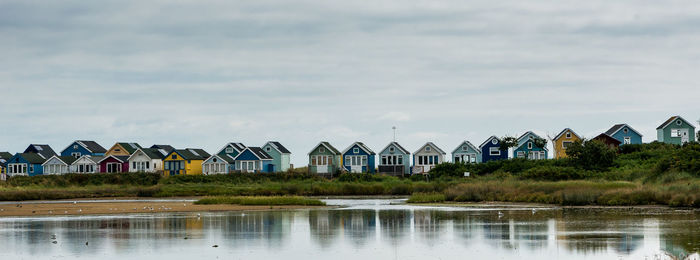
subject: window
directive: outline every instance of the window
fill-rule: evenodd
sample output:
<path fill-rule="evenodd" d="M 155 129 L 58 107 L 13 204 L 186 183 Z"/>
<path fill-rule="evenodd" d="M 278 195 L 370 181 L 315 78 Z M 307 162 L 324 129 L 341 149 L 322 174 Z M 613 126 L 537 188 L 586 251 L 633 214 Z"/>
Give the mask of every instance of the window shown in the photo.
<path fill-rule="evenodd" d="M 325 148 L 324 147 L 320 147 L 318 151 L 320 152 L 318 153 L 325 153 Z"/>
<path fill-rule="evenodd" d="M 248 170 L 254 170 L 254 164 L 251 162 L 249 162 L 248 165 Z"/>
<path fill-rule="evenodd" d="M 350 166 L 351 156 L 346 156 L 345 159 L 345 164 L 346 166 Z"/>
<path fill-rule="evenodd" d="M 430 146 L 426 146 L 425 149 L 425 151 L 429 152 L 430 150 L 431 152 L 431 147 Z"/>
<path fill-rule="evenodd" d="M 495 145 L 496 144 L 498 143 L 498 140 L 494 138 L 495 139 L 492 139 L 491 143 Z"/>
<path fill-rule="evenodd" d="M 399 156 L 397 159 L 397 165 L 403 165 L 403 156 Z"/>
<path fill-rule="evenodd" d="M 233 153 L 233 148 L 228 147 L 228 149 L 227 147 L 225 153 Z"/>
<path fill-rule="evenodd" d="M 470 161 L 473 163 L 476 163 L 476 157 L 474 156 L 472 156 Z"/>
<path fill-rule="evenodd" d="M 631 137 L 624 137 L 624 141 L 623 144 L 631 144 Z"/>
<path fill-rule="evenodd" d="M 387 156 L 382 156 L 382 165 L 387 165 Z"/>
<path fill-rule="evenodd" d="M 115 152 L 120 152 L 122 150 L 118 149 L 115 149 Z"/>
<path fill-rule="evenodd" d="M 566 138 L 569 139 L 572 137 L 571 133 L 569 132 L 566 133 Z"/>
<path fill-rule="evenodd" d="M 70 156 L 73 156 L 75 158 L 79 158 L 81 155 L 82 154 L 78 152 L 74 152 L 70 154 L 72 155 Z"/>
<path fill-rule="evenodd" d="M 672 129 L 671 132 L 671 137 L 681 137 L 681 133 L 680 129 Z"/>
<path fill-rule="evenodd" d="M 177 159 L 177 157 L 174 153 L 171 157 L 171 159 Z"/>
<path fill-rule="evenodd" d="M 395 148 L 393 147 L 392 146 L 389 150 L 390 153 L 394 153 L 395 152 Z"/>
<path fill-rule="evenodd" d="M 524 152 L 520 151 L 518 151 L 517 154 L 517 158 L 524 158 L 525 156 Z"/>
<path fill-rule="evenodd" d="M 268 146 L 268 148 L 267 146 L 265 150 L 267 151 L 265 152 L 270 152 L 271 150 L 272 149 Z"/>
<path fill-rule="evenodd" d="M 424 164 L 423 161 L 423 156 L 419 156 L 418 158 L 419 160 L 418 161 L 418 165 L 423 165 Z"/>
<path fill-rule="evenodd" d="M 73 149 L 78 149 L 78 145 L 76 144 L 74 144 L 73 147 Z"/>
<path fill-rule="evenodd" d="M 562 143 L 562 147 L 563 149 L 567 149 L 572 143 L 571 141 L 565 141 L 563 142 Z"/>
<path fill-rule="evenodd" d="M 500 147 L 491 147 L 489 150 L 489 154 L 492 156 L 498 156 L 502 155 L 499 153 L 501 152 L 499 148 Z"/>
<path fill-rule="evenodd" d="M 462 147 L 462 151 L 467 151 L 468 149 L 466 145 Z"/>
<path fill-rule="evenodd" d="M 362 156 L 362 166 L 366 166 L 367 164 L 368 159 L 367 156 Z"/>
<path fill-rule="evenodd" d="M 676 124 L 680 126 L 681 124 L 682 126 L 682 121 L 680 120 L 678 120 L 677 119 Z"/>
<path fill-rule="evenodd" d="M 429 164 L 433 164 L 433 158 L 431 155 L 428 159 L 430 160 L 428 160 Z"/>
<path fill-rule="evenodd" d="M 454 158 L 454 162 L 457 163 L 461 162 L 460 161 L 460 157 L 459 156 L 455 156 Z"/>
<path fill-rule="evenodd" d="M 533 146 L 532 142 L 528 142 L 528 149 L 532 149 L 533 147 Z"/>
<path fill-rule="evenodd" d="M 623 131 L 623 133 L 627 134 L 629 132 L 628 128 L 624 128 Z"/>
<path fill-rule="evenodd" d="M 213 158 L 213 162 L 216 163 L 217 162 L 217 158 Z"/>
<path fill-rule="evenodd" d="M 136 169 L 137 167 L 137 162 L 132 162 L 132 168 Z"/>
<path fill-rule="evenodd" d="M 353 152 L 354 154 L 358 154 L 359 152 L 359 148 L 353 148 Z"/>
<path fill-rule="evenodd" d="M 30 173 L 33 173 L 34 171 L 34 165 L 30 165 L 29 168 Z"/>
<path fill-rule="evenodd" d="M 439 157 L 438 156 L 434 156 L 434 164 L 438 164 L 439 162 Z"/>
<path fill-rule="evenodd" d="M 316 156 L 311 156 L 311 165 L 313 166 L 317 165 Z"/>

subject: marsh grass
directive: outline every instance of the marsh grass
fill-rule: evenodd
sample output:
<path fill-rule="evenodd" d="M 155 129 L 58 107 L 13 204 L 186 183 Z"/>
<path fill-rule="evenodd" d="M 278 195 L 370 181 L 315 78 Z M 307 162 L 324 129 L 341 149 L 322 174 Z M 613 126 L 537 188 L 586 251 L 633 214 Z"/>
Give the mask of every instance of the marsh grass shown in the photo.
<path fill-rule="evenodd" d="M 222 196 L 218 197 L 211 197 L 200 199 L 193 204 L 202 205 L 227 204 L 240 205 L 262 205 L 266 206 L 287 205 L 316 206 L 325 206 L 326 204 L 320 200 L 307 198 L 298 196 L 265 196 L 261 197 L 249 196 Z"/>
<path fill-rule="evenodd" d="M 407 201 L 407 203 L 437 203 L 444 202 L 445 200 L 445 195 L 441 193 L 413 193 Z"/>

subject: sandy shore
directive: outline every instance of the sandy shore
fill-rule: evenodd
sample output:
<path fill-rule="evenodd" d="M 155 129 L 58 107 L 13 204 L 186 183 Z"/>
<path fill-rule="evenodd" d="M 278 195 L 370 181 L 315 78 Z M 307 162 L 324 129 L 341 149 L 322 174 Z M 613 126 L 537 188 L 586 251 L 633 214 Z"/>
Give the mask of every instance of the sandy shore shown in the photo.
<path fill-rule="evenodd" d="M 173 200 L 150 201 L 128 200 L 127 201 L 111 200 L 81 200 L 59 201 L 31 202 L 20 202 L 4 204 L 0 204 L 0 217 L 17 216 L 50 216 L 83 215 L 122 214 L 139 213 L 187 212 L 207 212 L 226 211 L 259 210 L 297 209 L 306 208 L 317 208 L 326 206 L 254 206 L 232 205 L 194 205 L 193 201 Z"/>

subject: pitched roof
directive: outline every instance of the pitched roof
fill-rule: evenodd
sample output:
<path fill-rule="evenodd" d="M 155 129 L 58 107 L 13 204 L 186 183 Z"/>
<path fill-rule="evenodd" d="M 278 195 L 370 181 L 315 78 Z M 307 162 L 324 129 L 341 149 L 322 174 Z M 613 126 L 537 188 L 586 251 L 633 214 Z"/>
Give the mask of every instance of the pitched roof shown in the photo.
<path fill-rule="evenodd" d="M 162 149 L 152 148 L 141 148 L 138 150 L 141 150 L 148 158 L 153 159 L 161 159 L 165 158 L 166 155 L 167 157 L 168 152 Z M 135 152 L 131 155 L 133 156 L 136 152 Z"/>
<path fill-rule="evenodd" d="M 285 148 L 282 144 L 276 141 L 271 141 L 267 143 L 270 144 L 273 148 L 277 149 L 280 153 L 285 154 L 291 154 L 291 152 Z"/>
<path fill-rule="evenodd" d="M 399 149 L 402 153 L 406 154 L 410 154 L 411 153 L 399 144 L 399 143 L 391 141 L 386 147 L 381 150 L 383 152 L 388 149 L 391 145 L 393 145 Z"/>
<path fill-rule="evenodd" d="M 473 144 L 468 141 L 465 140 L 456 147 L 452 152 L 452 154 L 456 153 L 457 151 L 458 150 L 465 144 L 472 148 L 472 149 L 478 153 L 481 153 L 480 149 L 477 149 Z"/>
<path fill-rule="evenodd" d="M 120 162 L 125 163 L 123 162 L 127 162 L 130 156 L 119 156 L 111 155 L 106 157 L 105 157 L 98 161 L 99 162 L 101 162 L 109 158 L 114 158 Z"/>
<path fill-rule="evenodd" d="M 37 153 L 39 154 L 46 159 L 48 159 L 53 156 L 58 154 L 55 153 L 55 152 L 49 145 L 45 144 L 30 144 L 24 152 L 25 153 Z"/>
<path fill-rule="evenodd" d="M 169 145 L 159 145 L 155 144 L 150 147 L 151 148 L 157 149 L 161 149 L 163 150 L 167 153 L 169 153 L 176 149 L 175 148 Z"/>
<path fill-rule="evenodd" d="M 70 165 L 78 159 L 72 156 L 54 156 L 56 157 L 63 162 L 68 165 Z"/>
<path fill-rule="evenodd" d="M 334 154 L 336 155 L 340 155 L 341 154 L 340 151 L 339 151 L 328 142 L 326 141 L 322 141 L 312 149 L 309 153 L 310 154 L 320 146 L 323 146 Z"/>
<path fill-rule="evenodd" d="M 494 138 L 500 142 L 500 139 L 494 135 L 492 135 L 492 136 L 486 139 L 479 147 L 480 149 L 484 147 L 484 145 L 485 145 L 493 139 L 494 139 Z"/>
<path fill-rule="evenodd" d="M 9 160 L 13 155 L 11 153 L 7 152 L 0 152 L 0 159 L 2 159 Z"/>
<path fill-rule="evenodd" d="M 436 150 L 442 154 L 447 154 L 432 142 L 427 142 L 427 143 L 417 150 L 417 151 L 413 153 L 416 154 L 420 152 L 427 146 L 431 146 L 436 149 Z"/>
<path fill-rule="evenodd" d="M 189 148 L 187 149 L 177 149 L 172 152 L 174 152 L 180 155 L 183 159 L 188 160 L 204 160 L 211 156 L 207 153 L 200 149 L 195 149 Z"/>
<path fill-rule="evenodd" d="M 569 131 L 575 136 L 580 139 L 581 139 L 581 136 L 580 136 L 573 131 L 573 130 L 569 128 L 566 128 L 560 132 L 553 140 L 557 140 L 564 134 L 568 131 Z"/>
<path fill-rule="evenodd" d="M 23 157 L 28 163 L 33 164 L 40 164 L 44 163 L 47 159 L 36 153 L 20 153 L 19 156 Z"/>
<path fill-rule="evenodd" d="M 272 160 L 273 158 L 262 149 L 263 148 L 257 147 L 247 147 L 246 150 L 250 150 L 255 156 L 262 160 Z M 243 154 L 243 152 L 242 152 L 235 158 L 237 158 Z"/>
<path fill-rule="evenodd" d="M 196 148 L 185 148 L 188 150 L 192 153 L 201 157 L 204 159 L 205 159 L 211 156 L 209 153 L 202 149 Z"/>
<path fill-rule="evenodd" d="M 107 150 L 96 142 L 94 141 L 80 140 L 78 140 L 73 143 L 76 143 L 80 145 L 89 151 L 93 153 L 105 153 Z M 66 150 L 68 148 L 67 146 Z"/>
<path fill-rule="evenodd" d="M 347 153 L 350 149 L 356 145 L 361 149 L 362 149 L 367 153 L 371 155 L 375 155 L 376 153 L 369 148 L 363 143 L 361 142 L 356 142 L 352 144 L 349 147 L 342 151 L 342 155 L 343 154 Z"/>
<path fill-rule="evenodd" d="M 74 161 L 72 164 L 74 164 L 80 160 L 84 158 L 96 164 L 104 158 L 106 157 L 102 156 L 96 156 L 84 155 Z"/>
<path fill-rule="evenodd" d="M 138 143 L 134 143 L 118 142 L 119 145 L 130 154 L 132 154 L 141 147 Z"/>
<path fill-rule="evenodd" d="M 638 134 L 640 136 L 642 136 L 642 134 L 634 129 L 628 125 L 623 123 L 624 124 L 617 124 L 612 127 L 607 131 L 604 133 L 610 136 L 612 136 L 619 131 L 624 127 L 626 127 Z"/>
<path fill-rule="evenodd" d="M 614 138 L 615 137 L 610 136 L 605 133 L 602 133 L 599 135 L 592 139 L 594 140 L 601 139 L 606 139 L 614 142 L 618 144 L 618 145 L 622 143 L 621 141 Z"/>
<path fill-rule="evenodd" d="M 526 144 L 530 139 L 531 138 L 525 139 L 525 138 L 531 135 L 533 135 L 538 138 L 543 138 L 531 131 L 528 131 L 518 138 L 518 145 L 514 148 L 517 149 Z M 541 148 L 547 151 L 549 151 L 546 145 L 545 146 Z"/>
<path fill-rule="evenodd" d="M 694 125 L 688 122 L 688 121 L 681 117 L 677 115 L 675 116 L 673 116 L 667 120 L 662 124 L 658 127 L 656 128 L 657 130 L 665 128 L 667 126 L 677 119 L 679 119 L 683 121 L 687 124 L 694 127 Z"/>
<path fill-rule="evenodd" d="M 222 155 L 221 155 L 216 154 L 212 155 L 208 158 L 205 161 L 205 162 L 210 160 L 211 159 L 215 157 L 220 159 L 230 164 L 234 164 L 235 162 L 234 158 L 232 157 L 228 154 Z"/>

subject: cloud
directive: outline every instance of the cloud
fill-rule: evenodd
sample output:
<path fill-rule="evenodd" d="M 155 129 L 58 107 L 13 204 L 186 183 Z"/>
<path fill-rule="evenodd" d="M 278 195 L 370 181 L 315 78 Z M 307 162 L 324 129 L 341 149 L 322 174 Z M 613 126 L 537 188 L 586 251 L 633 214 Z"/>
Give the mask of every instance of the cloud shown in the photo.
<path fill-rule="evenodd" d="M 138 141 L 145 144 L 160 143 L 217 150 L 226 142 L 237 141 L 258 147 L 271 138 L 282 142 L 295 153 L 292 160 L 298 165 L 306 163 L 305 153 L 320 140 L 327 140 L 340 147 L 362 140 L 377 151 L 393 139 L 392 125 L 398 127 L 397 138 L 410 151 L 431 140 L 450 148 L 467 138 L 476 145 L 492 135 L 518 135 L 530 129 L 552 134 L 566 127 L 591 135 L 622 121 L 643 132 L 646 141 L 654 140 L 656 124 L 677 113 L 694 122 L 700 109 L 697 67 L 700 63 L 697 47 L 700 43 L 699 6 L 683 3 L 586 1 L 574 4 L 557 1 L 534 2 L 516 1 L 377 1 L 370 5 L 350 1 L 272 0 L 250 1 L 59 1 L 0 1 L 0 101 L 6 124 L 0 137 L 0 150 L 20 151 L 29 143 L 44 142 L 59 148 L 76 139 L 94 139 L 108 146 L 117 141 Z"/>

